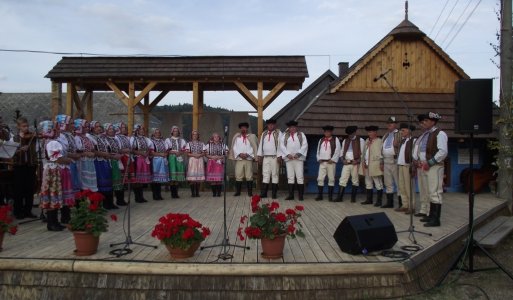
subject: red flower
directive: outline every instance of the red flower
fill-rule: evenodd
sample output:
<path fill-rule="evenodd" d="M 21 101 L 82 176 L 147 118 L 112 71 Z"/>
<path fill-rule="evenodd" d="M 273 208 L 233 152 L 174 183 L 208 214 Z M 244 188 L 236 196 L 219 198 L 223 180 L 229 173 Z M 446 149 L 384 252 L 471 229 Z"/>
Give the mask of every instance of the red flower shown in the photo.
<path fill-rule="evenodd" d="M 111 220 L 115 221 L 115 223 L 118 219 L 117 215 L 113 214 L 110 215 Z"/>
<path fill-rule="evenodd" d="M 269 210 L 270 208 L 270 211 L 273 211 L 277 209 L 278 207 L 279 209 L 279 203 L 278 203 L 274 201 L 270 204 Z"/>
<path fill-rule="evenodd" d="M 211 233 L 209 228 L 205 227 L 204 227 L 200 230 L 202 230 L 202 237 L 205 238 Z"/>
<path fill-rule="evenodd" d="M 241 227 L 239 227 L 237 231 L 237 234 L 240 240 L 243 241 L 245 240 L 244 235 L 243 237 L 242 232 L 243 228 Z"/>
<path fill-rule="evenodd" d="M 294 233 L 296 229 L 294 225 L 292 224 L 290 224 L 287 228 L 288 233 L 292 234 L 293 233 Z"/>
<path fill-rule="evenodd" d="M 243 224 L 244 224 L 248 217 L 245 215 L 240 218 L 240 223 Z"/>
<path fill-rule="evenodd" d="M 279 213 L 274 216 L 274 217 L 276 221 L 281 222 L 286 222 L 287 218 L 285 214 L 281 213 Z"/>
<path fill-rule="evenodd" d="M 104 197 L 101 193 L 92 193 L 87 196 L 90 201 L 96 203 L 101 201 L 105 198 Z"/>
<path fill-rule="evenodd" d="M 182 238 L 186 240 L 192 239 L 190 238 L 194 237 L 194 233 L 195 234 L 193 229 L 189 228 L 187 228 L 182 235 Z"/>
<path fill-rule="evenodd" d="M 99 208 L 98 203 L 94 202 L 89 205 L 89 210 L 93 212 L 97 210 Z"/>
<path fill-rule="evenodd" d="M 300 205 L 296 205 L 298 206 L 295 206 L 295 209 L 299 211 L 303 211 L 304 210 L 304 206 Z"/>
<path fill-rule="evenodd" d="M 292 215 L 292 216 L 296 214 L 295 210 L 291 209 L 286 209 L 286 212 L 284 212 L 288 215 Z"/>
<path fill-rule="evenodd" d="M 13 226 L 8 229 L 8 230 L 10 234 L 15 235 L 17 232 L 17 226 Z"/>
<path fill-rule="evenodd" d="M 93 225 L 89 223 L 85 225 L 86 229 L 90 229 L 94 226 Z"/>

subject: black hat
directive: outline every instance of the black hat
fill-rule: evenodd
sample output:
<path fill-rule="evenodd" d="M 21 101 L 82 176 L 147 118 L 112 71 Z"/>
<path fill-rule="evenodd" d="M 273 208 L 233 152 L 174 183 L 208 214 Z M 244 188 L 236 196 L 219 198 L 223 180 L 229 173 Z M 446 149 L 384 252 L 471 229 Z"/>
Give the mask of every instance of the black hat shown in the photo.
<path fill-rule="evenodd" d="M 328 125 L 326 125 L 321 128 L 325 131 L 332 131 L 334 130 L 334 126 Z"/>
<path fill-rule="evenodd" d="M 358 128 L 357 126 L 347 126 L 345 130 L 346 134 L 350 135 L 356 132 Z"/>
<path fill-rule="evenodd" d="M 269 124 L 275 124 L 278 122 L 276 120 L 271 118 L 271 119 L 266 120 L 266 122 L 264 123 Z"/>
<path fill-rule="evenodd" d="M 429 113 L 423 114 L 418 115 L 418 119 L 420 123 L 422 121 L 425 119 L 429 119 L 435 121 L 437 121 L 441 119 L 442 117 L 437 113 L 431 112 L 427 112 Z"/>
<path fill-rule="evenodd" d="M 387 119 L 387 123 L 398 123 L 396 118 L 395 116 L 391 116 Z"/>
<path fill-rule="evenodd" d="M 400 127 L 400 129 L 407 128 L 411 131 L 413 131 L 417 128 L 416 127 L 412 125 L 408 125 L 407 123 L 400 123 L 399 129 Z"/>
<path fill-rule="evenodd" d="M 238 126 L 240 130 L 241 127 L 243 127 L 249 128 L 249 123 L 247 122 L 241 122 L 241 124 L 240 122 Z"/>
<path fill-rule="evenodd" d="M 286 125 L 287 127 L 296 126 L 298 125 L 298 122 L 293 120 L 290 120 L 290 121 L 286 123 Z"/>
<path fill-rule="evenodd" d="M 365 129 L 367 131 L 378 131 L 379 127 L 377 126 L 372 125 L 370 126 L 366 126 Z"/>

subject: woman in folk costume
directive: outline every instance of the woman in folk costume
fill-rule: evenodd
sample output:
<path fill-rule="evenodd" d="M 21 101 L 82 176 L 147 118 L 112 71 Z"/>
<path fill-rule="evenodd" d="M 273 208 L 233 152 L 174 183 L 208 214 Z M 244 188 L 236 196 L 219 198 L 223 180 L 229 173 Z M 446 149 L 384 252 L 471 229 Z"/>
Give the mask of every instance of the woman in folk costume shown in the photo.
<path fill-rule="evenodd" d="M 167 157 L 168 155 L 167 149 L 165 141 L 162 137 L 162 132 L 157 128 L 152 129 L 151 140 L 153 144 L 151 153 L 152 157 L 152 164 L 153 174 L 152 178 L 153 182 L 151 185 L 153 194 L 153 200 L 164 200 L 161 193 L 162 183 L 166 183 L 169 182 L 169 170 Z"/>
<path fill-rule="evenodd" d="M 148 201 L 143 198 L 143 184 L 151 183 L 152 179 L 150 168 L 150 160 L 148 156 L 153 145 L 151 141 L 143 135 L 145 135 L 142 125 L 136 124 L 133 129 L 133 133 L 130 140 L 132 152 L 134 154 L 135 174 L 132 176 L 134 184 L 134 189 L 135 201 L 138 203 L 143 203 Z"/>
<path fill-rule="evenodd" d="M 107 141 L 109 148 L 111 157 L 109 160 L 111 168 L 112 176 L 112 185 L 113 193 L 117 195 L 120 191 L 123 192 L 124 187 L 123 182 L 122 169 L 125 170 L 121 162 L 121 150 L 119 142 L 117 138 L 116 138 L 114 126 L 112 123 L 105 123 L 103 126 L 105 133 L 104 139 Z M 117 208 L 112 199 L 112 208 Z M 126 205 L 125 203 L 120 203 L 121 206 Z M 120 201 L 116 201 L 116 203 Z"/>
<path fill-rule="evenodd" d="M 64 156 L 64 150 L 61 143 L 56 140 L 59 134 L 59 130 L 54 125 L 53 121 L 42 121 L 39 125 L 43 139 L 44 137 L 43 146 L 45 150 L 45 155 L 43 161 L 43 170 L 42 183 L 40 191 L 40 207 L 46 211 L 47 217 L 47 229 L 50 231 L 62 231 L 65 227 L 60 224 L 57 217 L 57 210 L 63 206 L 62 175 L 61 177 L 62 170 L 61 166 L 70 164 L 72 160 Z"/>
<path fill-rule="evenodd" d="M 213 197 L 220 197 L 223 183 L 225 161 L 225 157 L 228 153 L 228 147 L 223 141 L 218 133 L 213 133 L 210 139 L 208 144 L 206 144 L 204 149 L 206 157 L 208 158 L 206 174 L 206 181 L 210 183 L 212 189 Z"/>
<path fill-rule="evenodd" d="M 121 173 L 121 181 L 123 188 L 119 190 L 115 190 L 114 193 L 116 200 L 116 205 L 121 206 L 125 206 L 128 204 L 124 199 L 124 191 L 125 185 L 128 181 L 129 177 L 129 174 L 134 174 L 134 164 L 132 163 L 129 164 L 131 149 L 130 140 L 127 134 L 127 128 L 125 123 L 121 122 L 113 124 L 113 126 L 115 133 L 115 138 L 118 142 L 120 148 L 119 153 L 121 156 L 119 160 L 119 166 Z"/>
<path fill-rule="evenodd" d="M 80 161 L 80 165 L 79 170 L 80 170 L 81 186 L 81 190 L 90 190 L 94 192 L 98 191 L 96 173 L 94 162 L 95 155 L 94 152 L 95 150 L 93 142 L 86 136 L 89 132 L 89 122 L 84 119 L 74 119 L 75 143 L 77 146 L 78 151 L 82 154 Z"/>
<path fill-rule="evenodd" d="M 184 158 L 186 142 L 180 135 L 181 135 L 180 129 L 176 126 L 172 126 L 171 133 L 171 137 L 166 139 L 165 141 L 167 149 L 169 152 L 168 160 L 169 166 L 170 184 L 171 194 L 172 198 L 179 198 L 178 191 L 178 183 L 185 181 L 185 160 Z"/>
<path fill-rule="evenodd" d="M 187 181 L 189 181 L 191 192 L 191 197 L 199 197 L 199 187 L 201 182 L 205 180 L 204 163 L 203 157 L 205 156 L 204 150 L 204 143 L 199 140 L 199 133 L 197 130 L 193 130 L 191 134 L 191 139 L 186 145 L 185 149 L 189 158 L 188 166 L 187 171 Z"/>
<path fill-rule="evenodd" d="M 90 126 L 92 134 L 88 135 L 95 146 L 95 155 L 96 157 L 94 163 L 97 177 L 98 191 L 104 195 L 105 199 L 103 202 L 104 207 L 107 209 L 119 208 L 113 204 L 112 183 L 112 172 L 110 162 L 111 155 L 109 152 L 109 144 L 105 137 L 102 133 L 103 129 L 98 121 L 91 121 Z"/>

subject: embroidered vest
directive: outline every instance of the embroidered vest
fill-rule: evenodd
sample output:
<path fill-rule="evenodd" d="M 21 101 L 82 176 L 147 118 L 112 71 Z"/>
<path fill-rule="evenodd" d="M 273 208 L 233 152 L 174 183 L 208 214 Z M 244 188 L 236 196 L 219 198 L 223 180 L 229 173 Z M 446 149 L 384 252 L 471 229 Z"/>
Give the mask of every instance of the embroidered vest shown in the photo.
<path fill-rule="evenodd" d="M 429 134 L 427 143 L 426 148 L 426 159 L 429 160 L 434 157 L 434 156 L 438 151 L 439 150 L 437 146 L 437 138 L 440 131 L 440 130 L 438 127 L 437 129 L 430 133 Z"/>
<path fill-rule="evenodd" d="M 276 151 L 278 150 L 279 134 L 280 133 L 279 130 L 275 129 L 273 132 L 273 136 L 275 144 L 275 147 Z M 265 142 L 266 138 L 268 134 L 268 130 L 265 130 L 262 134 L 262 143 L 260 146 L 263 153 L 263 145 Z"/>
<path fill-rule="evenodd" d="M 353 159 L 357 161 L 360 159 L 361 155 L 361 148 L 360 139 L 361 138 L 357 137 L 353 140 L 351 140 L 348 138 L 345 139 L 344 147 L 343 152 L 342 159 L 345 159 L 345 156 L 348 150 L 350 143 L 352 144 L 353 154 Z"/>
<path fill-rule="evenodd" d="M 408 164 L 410 164 L 412 160 L 412 153 L 413 137 L 411 137 L 406 143 L 404 153 L 405 158 L 405 162 Z M 402 139 L 401 142 L 401 147 L 404 143 L 405 144 L 406 139 Z"/>
<path fill-rule="evenodd" d="M 332 136 L 333 137 L 329 140 L 330 144 L 331 154 L 330 152 L 330 157 L 332 157 L 335 151 L 336 147 L 336 138 Z M 319 154 L 320 150 L 320 149 L 322 145 L 324 142 L 324 138 L 322 138 L 320 143 L 317 150 Z"/>
<path fill-rule="evenodd" d="M 296 132 L 296 137 L 297 135 L 300 145 L 301 146 L 302 146 L 303 140 L 303 138 L 301 132 L 297 131 L 299 132 Z M 288 130 L 285 134 L 284 142 L 285 148 L 287 145 L 287 143 L 290 136 L 290 132 Z"/>

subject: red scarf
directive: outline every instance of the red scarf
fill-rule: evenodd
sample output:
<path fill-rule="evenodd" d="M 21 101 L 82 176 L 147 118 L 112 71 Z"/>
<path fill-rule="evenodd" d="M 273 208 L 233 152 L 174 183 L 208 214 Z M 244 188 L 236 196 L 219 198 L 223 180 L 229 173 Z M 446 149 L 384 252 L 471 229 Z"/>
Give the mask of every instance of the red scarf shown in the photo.
<path fill-rule="evenodd" d="M 241 134 L 243 143 L 246 144 L 247 139 L 247 135 L 245 134 Z"/>
<path fill-rule="evenodd" d="M 327 151 L 329 142 L 330 142 L 331 138 L 332 137 L 326 137 L 322 140 L 324 141 L 324 145 L 325 151 Z"/>

